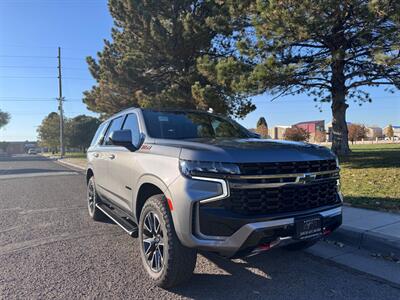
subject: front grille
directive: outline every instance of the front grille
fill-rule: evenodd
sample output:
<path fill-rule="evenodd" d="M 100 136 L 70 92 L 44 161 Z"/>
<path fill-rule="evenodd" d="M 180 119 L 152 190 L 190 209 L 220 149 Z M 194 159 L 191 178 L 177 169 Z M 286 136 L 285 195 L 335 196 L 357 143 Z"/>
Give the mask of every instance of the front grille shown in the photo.
<path fill-rule="evenodd" d="M 222 200 L 225 209 L 239 214 L 252 216 L 279 213 L 285 213 L 294 212 L 311 209 L 333 204 L 340 203 L 337 191 L 337 185 L 336 180 L 329 180 L 312 184 L 290 184 L 275 188 L 234 189 L 230 189 L 230 197 Z"/>
<path fill-rule="evenodd" d="M 284 162 L 260 163 L 246 163 L 238 164 L 242 175 L 275 175 L 284 174 L 307 173 L 320 172 L 325 171 L 336 170 L 337 166 L 335 160 L 316 160 L 314 161 L 306 161 Z"/>

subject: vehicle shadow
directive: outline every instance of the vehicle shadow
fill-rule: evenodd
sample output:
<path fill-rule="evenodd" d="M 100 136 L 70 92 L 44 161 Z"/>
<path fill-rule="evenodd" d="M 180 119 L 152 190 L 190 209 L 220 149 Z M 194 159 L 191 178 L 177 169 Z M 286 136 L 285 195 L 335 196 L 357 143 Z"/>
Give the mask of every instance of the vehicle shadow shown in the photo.
<path fill-rule="evenodd" d="M 65 170 L 63 169 L 50 169 L 32 168 L 24 168 L 22 169 L 0 169 L 0 175 L 12 175 L 37 173 L 52 172 L 56 173 L 59 172 L 65 172 Z"/>
<path fill-rule="evenodd" d="M 24 155 L 22 156 L 8 156 L 0 157 L 0 162 L 20 162 L 39 161 L 43 161 L 54 160 L 56 159 L 46 157 L 39 155 Z"/>
<path fill-rule="evenodd" d="M 202 253 L 198 257 L 198 266 L 201 265 L 203 269 L 207 264 L 211 266 L 208 274 L 200 274 L 195 272 L 192 279 L 184 285 L 169 290 L 184 297 L 197 298 L 227 299 L 234 298 L 267 298 L 294 299 L 298 296 L 295 291 L 301 290 L 305 288 L 309 285 L 313 295 L 326 295 L 326 288 L 317 283 L 325 276 L 324 271 L 319 269 L 319 259 L 315 258 L 304 252 L 291 252 L 281 249 L 274 249 L 264 254 L 242 259 L 229 260 L 214 254 L 206 253 Z M 307 270 L 304 266 L 308 266 Z"/>
<path fill-rule="evenodd" d="M 376 168 L 400 168 L 400 153 L 399 148 L 386 149 L 384 148 L 377 148 L 368 151 L 356 150 L 358 151 L 353 151 L 350 155 L 340 158 L 340 163 L 349 168 L 353 169 Z"/>

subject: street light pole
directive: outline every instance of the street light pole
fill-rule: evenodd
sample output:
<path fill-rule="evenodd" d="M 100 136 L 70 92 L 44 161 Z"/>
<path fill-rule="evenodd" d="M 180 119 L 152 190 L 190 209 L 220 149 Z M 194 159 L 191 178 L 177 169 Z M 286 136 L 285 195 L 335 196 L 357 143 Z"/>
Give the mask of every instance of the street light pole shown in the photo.
<path fill-rule="evenodd" d="M 59 91 L 59 99 L 58 97 L 59 102 L 59 106 L 60 126 L 60 154 L 61 158 L 65 155 L 64 140 L 64 127 L 63 106 L 63 99 L 64 101 L 62 94 L 62 82 L 61 61 L 61 49 L 62 48 L 58 47 L 58 71 Z"/>

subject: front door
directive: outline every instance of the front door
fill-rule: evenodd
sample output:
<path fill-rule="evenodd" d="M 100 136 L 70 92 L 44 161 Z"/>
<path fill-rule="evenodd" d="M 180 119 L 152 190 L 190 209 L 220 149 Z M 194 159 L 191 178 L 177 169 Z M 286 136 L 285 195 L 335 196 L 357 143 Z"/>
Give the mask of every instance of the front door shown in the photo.
<path fill-rule="evenodd" d="M 114 158 L 109 162 L 110 186 L 115 193 L 113 196 L 113 202 L 116 202 L 122 208 L 130 212 L 132 208 L 133 192 L 134 186 L 138 179 L 138 167 L 137 160 L 138 153 L 129 150 L 123 147 L 114 147 L 110 149 L 110 154 Z M 130 130 L 132 134 L 132 142 L 137 147 L 140 142 L 140 134 L 137 116 L 134 112 L 127 115 L 124 123 L 122 129 Z"/>

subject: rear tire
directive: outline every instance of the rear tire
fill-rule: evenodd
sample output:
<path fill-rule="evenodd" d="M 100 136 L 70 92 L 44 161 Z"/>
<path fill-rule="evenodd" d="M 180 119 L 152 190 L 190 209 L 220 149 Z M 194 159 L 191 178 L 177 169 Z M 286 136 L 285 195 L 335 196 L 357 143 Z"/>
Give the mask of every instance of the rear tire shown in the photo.
<path fill-rule="evenodd" d="M 96 206 L 96 204 L 100 202 L 100 199 L 96 191 L 94 176 L 92 176 L 89 180 L 87 186 L 87 193 L 88 211 L 91 218 L 96 221 L 102 221 L 106 219 L 106 217 L 103 212 L 99 210 Z"/>
<path fill-rule="evenodd" d="M 167 205 L 164 195 L 159 194 L 151 197 L 146 201 L 140 214 L 139 227 L 139 237 L 141 257 L 144 268 L 155 285 L 165 288 L 169 288 L 180 284 L 188 280 L 192 275 L 196 264 L 197 252 L 195 249 L 188 248 L 182 245 L 175 232 L 171 214 Z"/>
<path fill-rule="evenodd" d="M 314 240 L 312 241 L 302 241 L 290 244 L 283 247 L 285 249 L 289 251 L 298 251 L 306 249 L 311 247 L 317 243 L 319 241 Z"/>

